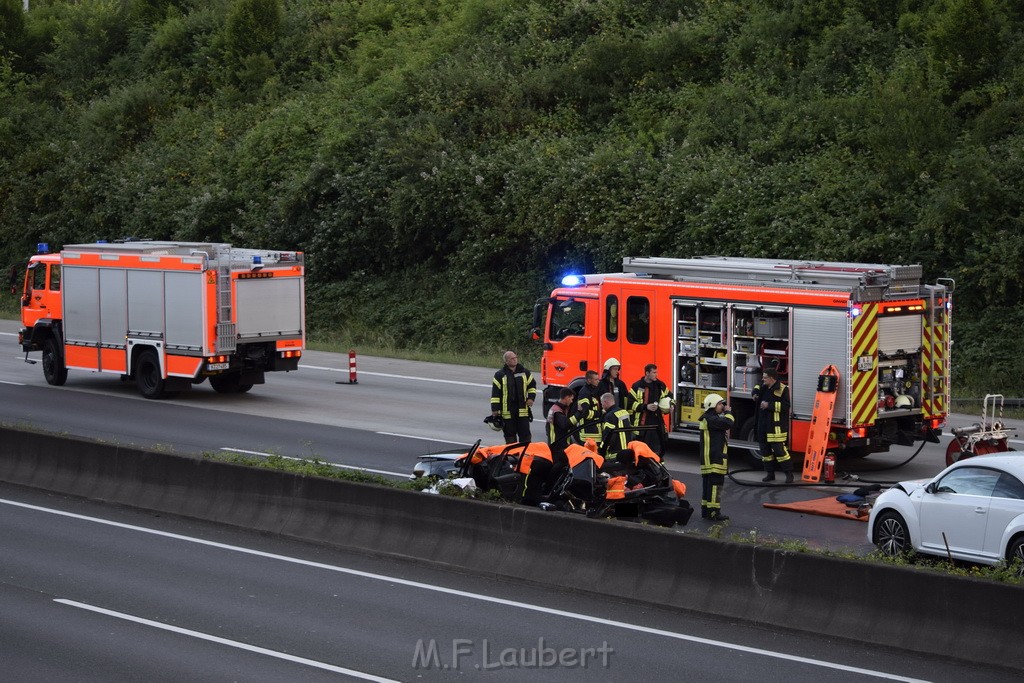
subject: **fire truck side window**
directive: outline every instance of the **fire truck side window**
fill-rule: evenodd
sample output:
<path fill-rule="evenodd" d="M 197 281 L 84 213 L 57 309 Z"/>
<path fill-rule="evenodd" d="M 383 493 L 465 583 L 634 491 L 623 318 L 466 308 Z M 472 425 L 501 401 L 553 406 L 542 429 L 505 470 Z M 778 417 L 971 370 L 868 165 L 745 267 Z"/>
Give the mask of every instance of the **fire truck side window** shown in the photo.
<path fill-rule="evenodd" d="M 50 269 L 50 291 L 60 291 L 61 285 L 61 267 L 58 265 L 53 265 Z"/>
<path fill-rule="evenodd" d="M 606 337 L 608 341 L 617 341 L 618 335 L 618 301 L 616 296 L 610 294 L 606 301 Z"/>
<path fill-rule="evenodd" d="M 570 299 L 558 301 L 553 307 L 549 332 L 551 341 L 557 341 L 573 335 L 583 335 L 585 330 L 585 316 L 586 308 L 583 302 Z"/>
<path fill-rule="evenodd" d="M 33 277 L 32 290 L 41 290 L 45 289 L 46 272 L 47 268 L 44 263 L 39 263 L 33 270 Z"/>
<path fill-rule="evenodd" d="M 634 344 L 647 344 L 650 339 L 650 303 L 646 297 L 628 297 L 627 302 L 627 318 L 626 325 L 627 341 Z"/>

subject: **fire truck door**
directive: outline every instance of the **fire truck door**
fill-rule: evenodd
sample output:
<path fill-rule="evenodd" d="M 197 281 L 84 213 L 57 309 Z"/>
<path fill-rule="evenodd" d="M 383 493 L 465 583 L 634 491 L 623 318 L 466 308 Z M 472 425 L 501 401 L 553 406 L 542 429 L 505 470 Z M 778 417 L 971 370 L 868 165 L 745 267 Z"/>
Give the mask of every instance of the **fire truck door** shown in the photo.
<path fill-rule="evenodd" d="M 558 296 L 549 308 L 547 336 L 550 347 L 546 355 L 548 359 L 548 383 L 566 386 L 575 379 L 583 376 L 587 369 L 601 369 L 597 367 L 590 367 L 587 359 L 591 356 L 597 325 L 596 300 L 562 296 Z"/>
<path fill-rule="evenodd" d="M 22 322 L 27 327 L 32 327 L 37 320 L 44 318 L 61 318 L 60 293 L 60 265 L 43 262 L 31 262 L 26 273 L 24 294 L 22 300 Z"/>
<path fill-rule="evenodd" d="M 632 293 L 624 290 L 625 306 L 625 322 L 624 326 L 625 340 L 620 358 L 623 363 L 622 379 L 629 386 L 643 375 L 644 366 L 655 361 L 656 356 L 653 311 L 649 293 Z M 666 374 L 670 369 L 666 368 L 661 371 Z"/>

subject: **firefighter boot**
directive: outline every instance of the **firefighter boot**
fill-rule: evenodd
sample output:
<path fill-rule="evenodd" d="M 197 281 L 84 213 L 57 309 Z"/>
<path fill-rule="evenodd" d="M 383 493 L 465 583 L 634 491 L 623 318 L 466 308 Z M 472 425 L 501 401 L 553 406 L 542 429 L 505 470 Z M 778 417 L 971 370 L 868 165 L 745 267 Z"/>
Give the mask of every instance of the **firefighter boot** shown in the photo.
<path fill-rule="evenodd" d="M 794 477 L 792 470 L 787 470 L 785 473 L 785 483 L 789 484 L 793 483 Z"/>
<path fill-rule="evenodd" d="M 775 475 L 773 470 L 766 470 L 766 476 L 762 480 L 762 482 L 770 482 L 775 480 Z"/>

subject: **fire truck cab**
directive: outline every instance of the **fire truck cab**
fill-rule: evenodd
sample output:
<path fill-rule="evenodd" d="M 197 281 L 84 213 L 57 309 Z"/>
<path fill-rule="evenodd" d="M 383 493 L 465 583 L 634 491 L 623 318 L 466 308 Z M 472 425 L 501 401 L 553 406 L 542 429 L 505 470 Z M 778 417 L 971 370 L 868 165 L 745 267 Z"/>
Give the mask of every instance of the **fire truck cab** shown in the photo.
<path fill-rule="evenodd" d="M 727 397 L 738 427 L 730 443 L 749 450 L 757 460 L 756 407 L 751 393 L 767 368 L 775 368 L 791 393 L 790 449 L 804 453 L 820 374 L 830 363 L 839 369 L 840 379 L 827 448 L 847 457 L 859 457 L 923 439 L 936 441 L 945 421 L 949 399 L 949 368 L 952 280 L 923 285 L 921 266 L 887 265 L 721 257 L 686 258 L 625 258 L 623 272 L 569 277 L 534 308 L 534 337 L 543 343 L 541 374 L 544 385 L 545 411 L 565 385 L 578 391 L 589 368 L 601 372 L 604 360 L 613 356 L 622 362 L 622 377 L 628 386 L 643 376 L 643 366 L 654 362 L 676 401 L 667 419 L 670 437 L 698 441 L 702 399 L 711 392 Z"/>

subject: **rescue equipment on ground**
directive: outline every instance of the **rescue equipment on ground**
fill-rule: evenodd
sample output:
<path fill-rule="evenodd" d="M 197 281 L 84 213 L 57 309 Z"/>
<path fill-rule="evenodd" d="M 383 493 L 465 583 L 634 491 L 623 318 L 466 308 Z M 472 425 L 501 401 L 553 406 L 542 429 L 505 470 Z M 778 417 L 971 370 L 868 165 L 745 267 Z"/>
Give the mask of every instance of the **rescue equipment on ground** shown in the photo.
<path fill-rule="evenodd" d="M 946 450 L 945 459 L 948 466 L 961 459 L 980 455 L 1010 451 L 1008 440 L 1015 430 L 1007 428 L 1002 421 L 1004 398 L 1002 394 L 987 394 L 983 400 L 981 421 L 965 427 L 959 427 L 951 429 L 953 437 Z"/>

